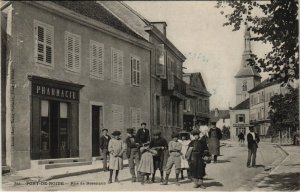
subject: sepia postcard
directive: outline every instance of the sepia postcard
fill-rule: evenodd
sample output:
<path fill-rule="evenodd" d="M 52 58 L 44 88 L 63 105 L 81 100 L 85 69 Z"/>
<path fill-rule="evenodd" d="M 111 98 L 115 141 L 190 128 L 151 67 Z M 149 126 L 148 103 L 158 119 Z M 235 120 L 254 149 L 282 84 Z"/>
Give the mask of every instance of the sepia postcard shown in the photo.
<path fill-rule="evenodd" d="M 2 175 L 1 190 L 7 191 L 300 191 L 299 75 L 299 41 L 298 0 L 284 1 L 233 1 L 210 1 L 1 1 L 1 127 Z"/>

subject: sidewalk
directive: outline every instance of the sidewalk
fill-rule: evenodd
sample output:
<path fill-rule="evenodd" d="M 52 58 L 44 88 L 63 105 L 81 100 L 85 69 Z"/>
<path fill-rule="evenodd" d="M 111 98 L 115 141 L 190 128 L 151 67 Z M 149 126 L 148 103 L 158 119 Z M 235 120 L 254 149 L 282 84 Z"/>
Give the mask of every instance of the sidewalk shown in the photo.
<path fill-rule="evenodd" d="M 295 191 L 300 190 L 300 146 L 280 146 L 288 155 L 276 168 L 271 171 L 269 175 L 264 178 L 252 191 Z"/>
<path fill-rule="evenodd" d="M 58 168 L 50 169 L 30 169 L 13 172 L 8 174 L 2 175 L 2 184 L 15 183 L 13 182 L 20 181 L 33 181 L 31 182 L 38 181 L 46 181 L 48 180 L 61 178 L 80 175 L 89 173 L 93 173 L 103 171 L 102 166 L 103 168 L 102 160 L 98 160 L 93 162 L 91 165 L 87 165 L 71 167 Z M 124 167 L 128 167 L 128 160 L 124 160 L 123 163 Z"/>

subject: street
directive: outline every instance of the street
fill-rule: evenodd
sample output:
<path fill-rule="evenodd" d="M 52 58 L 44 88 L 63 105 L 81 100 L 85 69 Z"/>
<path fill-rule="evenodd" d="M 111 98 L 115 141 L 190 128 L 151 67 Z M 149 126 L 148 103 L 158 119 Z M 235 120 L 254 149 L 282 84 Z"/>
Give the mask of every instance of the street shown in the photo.
<path fill-rule="evenodd" d="M 221 152 L 222 156 L 219 157 L 217 164 L 207 164 L 207 175 L 204 180 L 204 183 L 206 187 L 205 191 L 228 191 L 235 190 L 242 186 L 255 186 L 258 181 L 253 181 L 253 178 L 260 173 L 264 172 L 264 164 L 267 168 L 275 159 L 284 158 L 284 154 L 270 143 L 260 143 L 260 151 L 257 152 L 257 168 L 246 168 L 247 152 L 247 146 L 241 146 L 236 142 L 229 142 L 225 141 L 226 145 L 221 148 Z M 110 173 L 106 172 L 101 172 L 82 175 L 72 177 L 68 177 L 61 179 L 53 180 L 38 184 L 24 181 L 18 182 L 18 185 L 13 186 L 13 183 L 8 183 L 3 185 L 4 190 L 31 190 L 35 191 L 46 190 L 57 191 L 55 190 L 79 191 L 83 190 L 96 191 L 115 191 L 119 190 L 134 191 L 156 191 L 160 190 L 167 191 L 192 191 L 190 190 L 198 191 L 199 189 L 193 188 L 193 184 L 186 179 L 180 181 L 181 185 L 179 186 L 175 185 L 175 175 L 173 169 L 170 178 L 169 185 L 165 186 L 159 184 L 161 183 L 145 184 L 144 186 L 139 183 L 132 183 L 128 167 L 125 167 L 120 173 L 119 177 L 120 183 L 106 184 Z M 159 181 L 158 176 L 155 180 Z M 262 157 L 260 152 L 264 153 Z"/>

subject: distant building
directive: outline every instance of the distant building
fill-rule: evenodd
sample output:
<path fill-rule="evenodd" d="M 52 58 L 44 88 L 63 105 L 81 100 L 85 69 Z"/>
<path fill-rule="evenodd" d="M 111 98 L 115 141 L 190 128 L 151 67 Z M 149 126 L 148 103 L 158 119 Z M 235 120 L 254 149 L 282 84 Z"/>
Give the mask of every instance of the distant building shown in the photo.
<path fill-rule="evenodd" d="M 249 98 L 247 99 L 236 106 L 234 108 L 230 109 L 230 118 L 231 126 L 230 135 L 233 139 L 237 137 L 240 132 L 247 134 L 249 131 L 250 130 L 246 128 L 249 127 L 250 123 L 249 118 L 249 107 L 250 103 L 249 102 Z"/>
<path fill-rule="evenodd" d="M 187 99 L 185 99 L 183 107 L 183 128 L 186 130 L 191 130 L 193 126 L 198 125 L 208 125 L 209 121 L 209 98 L 211 95 L 207 90 L 206 86 L 203 80 L 202 76 L 200 72 L 196 73 L 189 73 L 183 74 L 183 79 L 186 83 L 187 84 L 186 89 L 186 95 Z"/>
<path fill-rule="evenodd" d="M 256 130 L 259 135 L 264 136 L 268 136 L 268 134 L 267 134 L 271 124 L 270 120 L 269 115 L 270 108 L 269 103 L 272 96 L 281 94 L 283 95 L 287 93 L 289 91 L 287 87 L 282 87 L 280 83 L 277 81 L 272 81 L 271 82 L 269 78 L 265 80 L 260 84 L 251 90 L 249 91 L 250 97 L 250 123 L 254 125 Z"/>
<path fill-rule="evenodd" d="M 224 127 L 228 127 L 227 128 L 231 126 L 230 121 L 230 115 L 229 110 L 219 110 L 218 108 L 214 109 L 216 110 L 210 111 L 210 122 L 216 122 L 216 126 L 222 130 Z"/>

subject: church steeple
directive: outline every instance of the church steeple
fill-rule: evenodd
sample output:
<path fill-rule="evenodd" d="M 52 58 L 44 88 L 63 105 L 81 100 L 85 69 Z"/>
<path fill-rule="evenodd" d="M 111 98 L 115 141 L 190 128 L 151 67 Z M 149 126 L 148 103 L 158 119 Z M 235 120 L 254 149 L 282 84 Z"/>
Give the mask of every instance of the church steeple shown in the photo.
<path fill-rule="evenodd" d="M 259 73 L 257 73 L 257 72 L 252 66 L 248 65 L 249 61 L 247 60 L 250 59 L 252 57 L 251 44 L 250 37 L 251 39 L 250 31 L 248 30 L 248 26 L 246 23 L 245 27 L 244 40 L 244 51 L 242 56 L 242 60 L 241 64 L 240 69 L 236 75 L 235 77 L 245 77 L 254 76 L 261 77 Z"/>
<path fill-rule="evenodd" d="M 249 61 L 248 60 L 252 57 L 251 44 L 251 40 L 250 42 L 251 37 L 250 32 L 248 29 L 248 25 L 246 23 L 245 27 L 244 40 L 244 49 L 241 63 L 240 68 L 238 72 L 235 77 L 236 79 L 236 104 L 238 104 L 244 101 L 248 98 L 249 98 L 249 95 L 248 91 L 253 88 L 260 83 L 261 77 L 259 73 L 255 70 L 253 66 L 248 65 Z"/>

